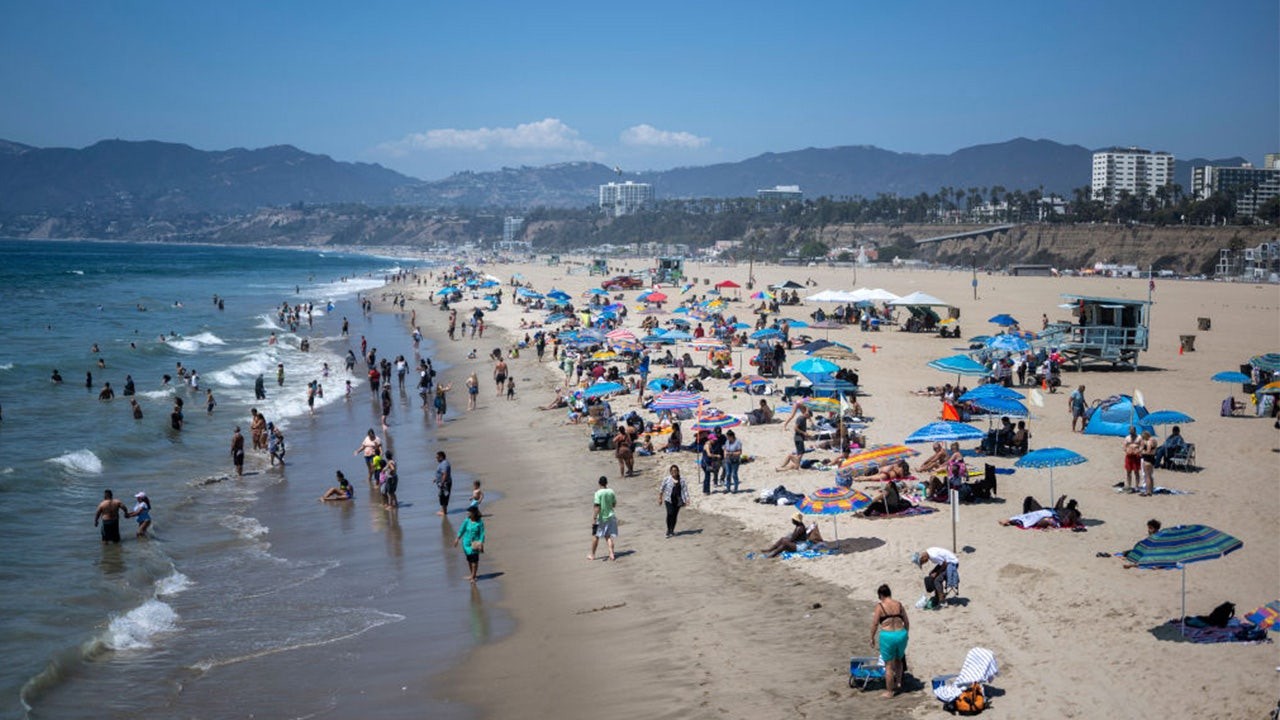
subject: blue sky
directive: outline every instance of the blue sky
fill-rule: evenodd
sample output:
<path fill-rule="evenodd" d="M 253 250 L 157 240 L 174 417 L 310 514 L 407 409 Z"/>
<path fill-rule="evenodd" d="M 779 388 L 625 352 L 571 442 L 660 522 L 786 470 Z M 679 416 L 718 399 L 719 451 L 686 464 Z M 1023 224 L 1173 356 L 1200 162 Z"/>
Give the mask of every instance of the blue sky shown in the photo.
<path fill-rule="evenodd" d="M 1189 157 L 1243 156 L 1260 164 L 1263 153 L 1280 151 L 1280 5 L 1275 0 L 1075 2 L 737 2 L 371 2 L 78 2 L 0 0 L 0 138 L 36 145 L 82 147 L 104 138 L 157 139 L 212 149 L 289 144 L 342 159 L 376 162 L 417 177 L 439 178 L 455 171 L 587 159 L 634 170 L 734 161 L 769 151 L 863 144 L 910 152 L 941 152 L 1023 136 L 1096 147 L 1133 144 Z"/>

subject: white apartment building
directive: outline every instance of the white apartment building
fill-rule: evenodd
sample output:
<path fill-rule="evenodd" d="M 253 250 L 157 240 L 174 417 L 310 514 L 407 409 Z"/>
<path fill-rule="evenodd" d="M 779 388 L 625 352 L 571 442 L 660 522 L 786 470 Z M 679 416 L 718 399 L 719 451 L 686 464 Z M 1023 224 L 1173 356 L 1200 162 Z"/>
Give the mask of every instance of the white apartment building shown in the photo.
<path fill-rule="evenodd" d="M 653 201 L 653 190 L 650 184 L 627 181 L 623 183 L 612 182 L 599 186 L 599 206 L 602 210 L 615 216 L 622 216 L 632 213 Z"/>
<path fill-rule="evenodd" d="M 1175 159 L 1172 154 L 1161 151 L 1154 152 L 1135 147 L 1104 150 L 1093 153 L 1091 189 L 1093 199 L 1103 201 L 1108 205 L 1114 204 L 1122 192 L 1141 197 L 1154 195 L 1157 188 L 1173 183 Z"/>
<path fill-rule="evenodd" d="M 1247 164 L 1240 167 L 1206 166 L 1194 168 L 1192 190 L 1196 198 L 1205 199 L 1216 193 L 1226 193 L 1233 199 L 1238 215 L 1255 216 L 1259 208 L 1280 193 L 1280 168 L 1257 168 Z"/>
<path fill-rule="evenodd" d="M 524 218 L 515 216 L 507 216 L 504 218 L 503 231 L 503 243 L 510 243 L 514 241 L 524 223 Z"/>

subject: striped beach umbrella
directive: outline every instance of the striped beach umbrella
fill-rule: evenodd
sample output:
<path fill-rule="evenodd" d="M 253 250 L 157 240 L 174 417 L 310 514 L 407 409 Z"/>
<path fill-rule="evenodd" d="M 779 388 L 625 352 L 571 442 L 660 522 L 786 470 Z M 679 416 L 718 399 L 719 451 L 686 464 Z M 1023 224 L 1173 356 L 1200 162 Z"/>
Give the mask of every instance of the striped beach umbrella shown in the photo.
<path fill-rule="evenodd" d="M 944 372 L 973 377 L 984 377 L 990 373 L 989 368 L 965 355 L 955 355 L 934 360 L 927 363 L 930 368 Z"/>
<path fill-rule="evenodd" d="M 631 330 L 624 328 L 620 328 L 611 331 L 605 334 L 605 338 L 611 340 L 623 340 L 634 341 L 637 339 L 635 335 Z"/>
<path fill-rule="evenodd" d="M 985 433 L 981 430 L 963 423 L 948 421 L 936 421 L 928 424 L 918 429 L 906 438 L 905 443 L 941 442 L 964 441 L 984 438 Z"/>
<path fill-rule="evenodd" d="M 729 384 L 729 388 L 737 390 L 747 389 L 765 386 L 771 384 L 771 380 L 758 375 L 749 375 L 734 380 Z"/>
<path fill-rule="evenodd" d="M 868 447 L 850 455 L 846 460 L 842 461 L 839 469 L 850 474 L 857 474 L 865 471 L 873 466 L 881 466 L 919 455 L 919 451 L 901 444 L 880 444 Z"/>
<path fill-rule="evenodd" d="M 697 393 L 682 391 L 670 391 L 654 397 L 649 403 L 649 408 L 654 411 L 689 409 L 696 408 L 705 402 L 705 398 Z"/>
<path fill-rule="evenodd" d="M 1181 616 L 1185 630 L 1186 605 L 1185 601 L 1186 587 L 1185 565 L 1220 558 L 1244 546 L 1242 541 L 1228 534 L 1205 525 L 1195 524 L 1163 529 L 1140 540 L 1124 557 L 1139 568 L 1166 569 L 1178 569 L 1182 576 L 1182 607 Z"/>
<path fill-rule="evenodd" d="M 827 515 L 861 511 L 870 505 L 872 501 L 870 497 L 860 491 L 851 488 L 837 487 L 820 488 L 804 498 L 795 505 L 796 509 L 805 514 Z"/>
<path fill-rule="evenodd" d="M 740 418 L 725 413 L 717 409 L 711 409 L 704 412 L 690 427 L 695 430 L 704 429 L 718 429 L 735 427 L 743 423 Z"/>

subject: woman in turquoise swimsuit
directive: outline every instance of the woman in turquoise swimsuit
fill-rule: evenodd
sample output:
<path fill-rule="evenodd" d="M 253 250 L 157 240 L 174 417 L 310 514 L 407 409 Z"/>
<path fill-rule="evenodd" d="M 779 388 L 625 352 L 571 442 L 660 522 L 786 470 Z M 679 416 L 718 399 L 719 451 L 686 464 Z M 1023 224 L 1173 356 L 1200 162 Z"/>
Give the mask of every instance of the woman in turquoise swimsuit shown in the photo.
<path fill-rule="evenodd" d="M 905 671 L 905 654 L 908 642 L 909 620 L 904 606 L 892 598 L 890 588 L 884 583 L 877 590 L 879 600 L 874 611 L 870 645 L 876 647 L 878 634 L 880 656 L 885 666 L 886 691 L 883 697 L 892 697 L 901 690 L 903 675 Z"/>

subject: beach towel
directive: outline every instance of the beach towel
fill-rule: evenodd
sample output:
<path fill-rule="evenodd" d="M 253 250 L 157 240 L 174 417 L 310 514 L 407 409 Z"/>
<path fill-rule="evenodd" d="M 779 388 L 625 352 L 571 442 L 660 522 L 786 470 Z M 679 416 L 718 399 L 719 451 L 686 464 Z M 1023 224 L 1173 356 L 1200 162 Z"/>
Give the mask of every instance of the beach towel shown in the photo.
<path fill-rule="evenodd" d="M 1265 630 L 1258 629 L 1253 624 L 1243 623 L 1237 618 L 1232 618 L 1226 627 L 1214 627 L 1210 626 L 1200 627 L 1189 624 L 1184 627 L 1181 619 L 1174 618 L 1168 621 L 1167 626 L 1180 633 L 1181 637 L 1186 641 L 1198 644 L 1237 643 L 1272 643 Z"/>
<path fill-rule="evenodd" d="M 935 508 L 926 506 L 916 505 L 895 513 L 887 515 L 876 515 L 864 516 L 870 519 L 890 519 L 915 516 L 929 514 L 936 512 Z"/>
<path fill-rule="evenodd" d="M 987 683 L 998 674 L 998 665 L 993 652 L 985 648 L 975 647 L 968 652 L 963 663 L 960 673 L 948 679 L 934 688 L 935 697 L 945 703 L 953 701 L 958 698 L 963 690 L 973 683 Z"/>

